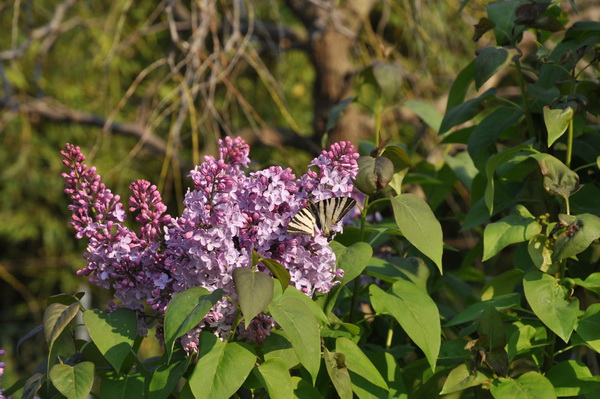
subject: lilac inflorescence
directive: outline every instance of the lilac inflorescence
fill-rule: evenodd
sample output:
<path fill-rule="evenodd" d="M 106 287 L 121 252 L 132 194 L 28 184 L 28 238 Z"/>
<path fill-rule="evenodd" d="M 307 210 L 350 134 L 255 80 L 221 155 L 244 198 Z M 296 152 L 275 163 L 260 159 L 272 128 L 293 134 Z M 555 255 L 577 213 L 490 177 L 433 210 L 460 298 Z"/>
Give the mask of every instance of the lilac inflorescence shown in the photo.
<path fill-rule="evenodd" d="M 139 234 L 125 226 L 125 213 L 117 195 L 107 189 L 93 167 L 88 167 L 79 147 L 68 144 L 61 153 L 70 173 L 64 173 L 66 192 L 72 200 L 70 207 L 77 238 L 89 239 L 86 254 L 87 266 L 78 272 L 97 285 L 115 290 L 115 298 L 125 307 L 141 312 L 146 304 L 159 313 L 164 313 L 172 296 L 191 287 L 203 287 L 211 291 L 222 289 L 227 297 L 236 299 L 232 275 L 236 267 L 252 267 L 252 251 L 281 263 L 290 272 L 292 285 L 310 296 L 316 292 L 328 292 L 343 275 L 343 270 L 336 270 L 334 255 L 324 236 L 290 236 L 286 231 L 286 226 L 294 215 L 311 200 L 317 201 L 333 197 L 352 196 L 352 181 L 358 170 L 356 150 L 350 142 L 335 143 L 308 165 L 315 168 L 297 179 L 290 169 L 274 166 L 246 175 L 243 170 L 249 163 L 249 146 L 240 138 L 232 139 L 228 137 L 219 141 L 219 157 L 206 156 L 201 164 L 189 173 L 194 185 L 185 196 L 183 214 L 177 218 L 169 216 L 156 187 L 143 179 L 130 184 L 129 211 L 135 214 L 140 227 Z M 208 330 L 223 338 L 230 332 L 238 309 L 227 299 L 221 299 L 199 325 L 181 339 L 187 351 L 197 350 L 198 333 Z M 260 343 L 268 334 L 274 322 L 267 316 L 261 314 L 238 330 L 240 337 Z M 268 269 L 259 262 L 258 270 L 269 273 Z"/>

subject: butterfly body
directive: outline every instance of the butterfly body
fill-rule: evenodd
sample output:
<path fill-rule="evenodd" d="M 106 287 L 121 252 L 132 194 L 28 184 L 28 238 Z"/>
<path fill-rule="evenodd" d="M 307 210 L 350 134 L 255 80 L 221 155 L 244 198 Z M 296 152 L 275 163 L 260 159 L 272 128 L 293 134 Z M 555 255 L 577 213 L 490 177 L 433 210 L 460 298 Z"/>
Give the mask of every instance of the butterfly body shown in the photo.
<path fill-rule="evenodd" d="M 295 235 L 309 235 L 314 237 L 314 227 L 316 226 L 321 231 L 323 236 L 330 240 L 333 233 L 332 227 L 340 221 L 343 217 L 355 204 L 355 200 L 348 197 L 336 197 L 316 202 L 311 202 L 305 207 L 300 210 L 291 220 L 286 230 L 288 234 Z"/>

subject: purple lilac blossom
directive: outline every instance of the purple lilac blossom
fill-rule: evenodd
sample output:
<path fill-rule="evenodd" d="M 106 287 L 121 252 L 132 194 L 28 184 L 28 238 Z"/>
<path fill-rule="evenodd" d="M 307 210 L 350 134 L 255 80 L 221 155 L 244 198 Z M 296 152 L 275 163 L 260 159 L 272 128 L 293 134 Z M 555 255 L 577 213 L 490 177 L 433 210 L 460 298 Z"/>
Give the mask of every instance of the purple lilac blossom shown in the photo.
<path fill-rule="evenodd" d="M 63 161 L 70 171 L 64 174 L 66 191 L 72 200 L 73 224 L 79 238 L 88 238 L 88 248 L 84 256 L 89 264 L 77 273 L 88 276 L 92 283 L 115 290 L 115 297 L 124 307 L 142 312 L 145 304 L 163 315 L 172 295 L 192 287 L 203 287 L 209 290 L 223 289 L 226 296 L 236 299 L 232 276 L 233 270 L 238 267 L 250 268 L 253 250 L 263 257 L 278 260 L 291 274 L 291 284 L 309 296 L 317 292 L 328 292 L 343 275 L 343 270 L 336 270 L 336 260 L 326 238 L 319 234 L 315 236 L 291 236 L 286 233 L 286 226 L 294 215 L 311 200 L 316 201 L 339 196 L 351 196 L 353 188 L 352 181 L 358 170 L 356 150 L 350 142 L 335 143 L 310 163 L 314 169 L 297 179 L 291 170 L 275 166 L 247 175 L 243 172 L 249 163 L 249 146 L 240 138 L 219 140 L 219 157 L 206 156 L 203 163 L 189 173 L 194 185 L 185 196 L 183 214 L 177 218 L 169 216 L 156 188 L 147 181 L 139 180 L 131 184 L 130 212 L 138 214 L 135 219 L 140 225 L 138 234 L 124 225 L 125 213 L 117 195 L 105 187 L 95 169 L 84 164 L 85 158 L 78 147 L 68 144 L 62 152 Z M 209 330 L 224 339 L 230 333 L 238 308 L 225 297 L 212 309 L 198 326 L 182 338 L 183 347 L 190 351 L 197 350 L 199 331 Z M 242 338 L 261 343 L 274 325 L 271 317 L 261 314 L 247 324 L 248 330 L 241 328 L 237 331 Z M 269 273 L 268 269 L 259 263 L 258 270 Z M 110 309 L 119 307 L 113 302 Z"/>
<path fill-rule="evenodd" d="M 0 399 L 10 399 L 10 397 L 7 397 L 3 395 L 4 390 L 5 389 L 1 388 L 1 377 L 2 377 L 4 373 L 4 369 L 6 365 L 5 362 L 0 362 Z M 0 356 L 3 356 L 5 353 L 5 351 L 0 349 Z"/>

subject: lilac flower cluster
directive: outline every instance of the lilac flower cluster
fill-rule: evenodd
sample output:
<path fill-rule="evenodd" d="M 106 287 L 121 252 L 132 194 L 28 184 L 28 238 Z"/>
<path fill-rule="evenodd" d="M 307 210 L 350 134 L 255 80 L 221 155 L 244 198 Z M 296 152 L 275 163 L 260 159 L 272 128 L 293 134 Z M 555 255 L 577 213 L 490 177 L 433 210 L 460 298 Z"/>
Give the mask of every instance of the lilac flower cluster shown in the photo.
<path fill-rule="evenodd" d="M 90 281 L 103 287 L 115 289 L 115 297 L 125 307 L 141 311 L 146 303 L 163 314 L 173 294 L 197 286 L 206 288 L 210 291 L 220 288 L 231 298 L 236 298 L 232 277 L 233 270 L 238 267 L 251 267 L 252 250 L 264 257 L 279 261 L 290 272 L 292 285 L 308 294 L 329 291 L 344 271 L 335 269 L 335 257 L 326 239 L 322 235 L 293 237 L 286 233 L 286 226 L 294 215 L 311 200 L 315 201 L 340 196 L 351 196 L 353 188 L 352 180 L 356 175 L 358 153 L 350 142 L 335 143 L 308 165 L 316 168 L 297 179 L 291 170 L 276 166 L 246 175 L 243 170 L 249 163 L 249 146 L 240 138 L 232 139 L 228 137 L 219 142 L 220 148 L 218 157 L 206 156 L 204 162 L 189 173 L 194 185 L 187 193 L 184 201 L 185 209 L 180 217 L 170 218 L 155 186 L 141 180 L 131 184 L 130 211 L 138 214 L 135 219 L 141 226 L 138 234 L 124 225 L 125 214 L 117 196 L 105 187 L 96 171 L 83 163 L 85 159 L 78 147 L 67 145 L 61 153 L 70 172 L 63 175 L 66 180 L 66 193 L 72 198 L 73 225 L 79 238 L 86 238 L 89 242 L 85 256 L 89 264 L 78 273 L 89 276 Z M 207 329 L 222 337 L 230 333 L 237 309 L 228 299 L 223 299 L 214 307 L 197 328 L 189 332 L 182 340 L 187 350 L 196 350 L 198 333 Z M 240 336 L 262 343 L 274 322 L 266 315 L 260 315 L 248 323 L 248 330 L 239 330 Z M 257 269 L 269 273 L 264 265 L 259 264 Z"/>

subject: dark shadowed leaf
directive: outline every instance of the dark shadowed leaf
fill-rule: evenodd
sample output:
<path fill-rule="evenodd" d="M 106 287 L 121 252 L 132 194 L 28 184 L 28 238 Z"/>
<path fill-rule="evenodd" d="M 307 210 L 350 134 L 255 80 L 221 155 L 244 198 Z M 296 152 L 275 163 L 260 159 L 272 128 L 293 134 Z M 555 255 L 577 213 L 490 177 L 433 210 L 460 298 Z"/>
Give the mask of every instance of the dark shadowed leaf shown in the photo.
<path fill-rule="evenodd" d="M 477 91 L 490 78 L 497 72 L 508 65 L 516 58 L 521 57 L 521 52 L 517 48 L 511 47 L 488 47 L 480 50 L 475 61 L 474 68 L 475 68 L 474 75 L 475 84 Z"/>
<path fill-rule="evenodd" d="M 233 272 L 233 278 L 240 305 L 246 324 L 247 326 L 253 318 L 267 307 L 271 300 L 273 295 L 273 278 L 266 274 L 261 272 L 256 272 L 242 267 L 238 267 Z"/>

